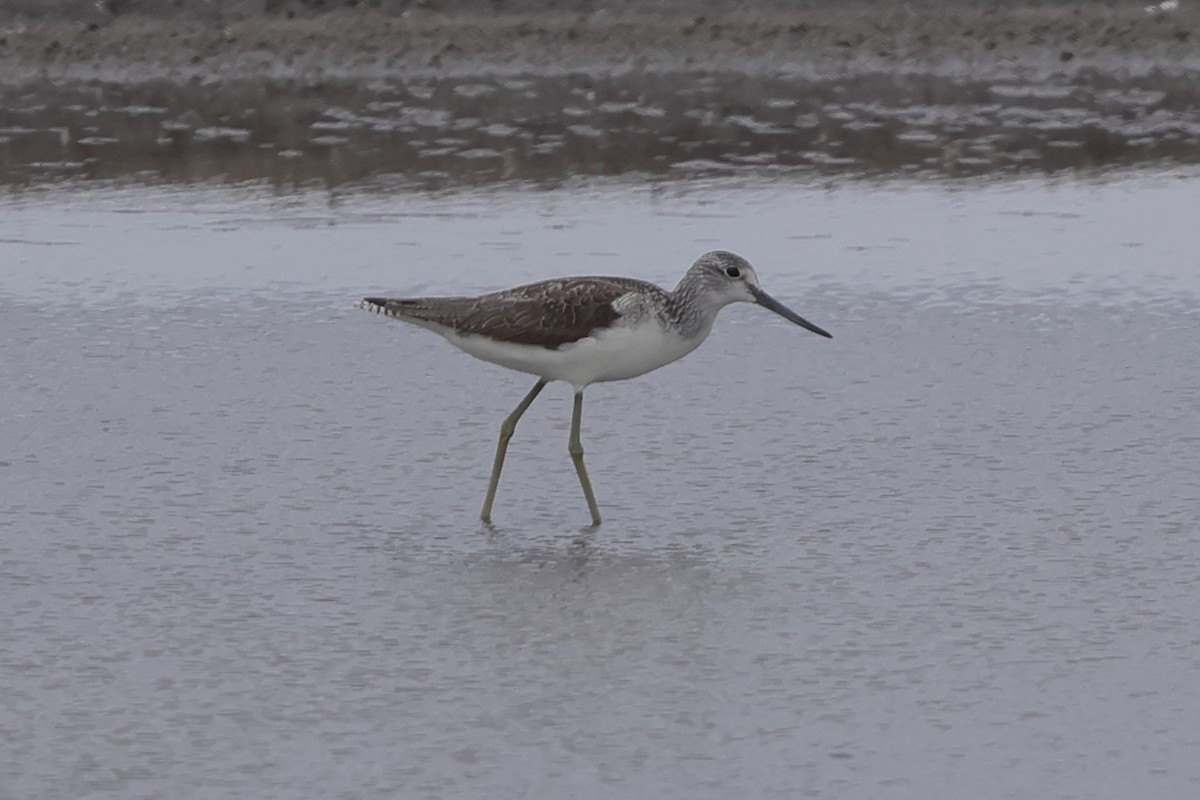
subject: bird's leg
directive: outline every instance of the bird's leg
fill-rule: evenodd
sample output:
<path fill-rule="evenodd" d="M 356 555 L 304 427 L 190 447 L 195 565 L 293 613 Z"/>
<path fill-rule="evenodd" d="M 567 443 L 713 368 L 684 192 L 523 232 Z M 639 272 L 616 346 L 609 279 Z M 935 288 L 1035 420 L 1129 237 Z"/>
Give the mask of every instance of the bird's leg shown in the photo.
<path fill-rule="evenodd" d="M 584 452 L 580 439 L 580 428 L 583 396 L 581 391 L 574 394 L 574 407 L 569 439 L 568 450 L 574 463 L 591 515 L 593 525 L 600 525 L 601 519 L 583 459 Z"/>
<path fill-rule="evenodd" d="M 487 492 L 481 515 L 482 522 L 491 524 L 491 512 L 508 444 L 515 430 L 516 424 L 523 414 L 546 385 L 547 380 L 539 380 L 501 425 L 499 439 Z"/>

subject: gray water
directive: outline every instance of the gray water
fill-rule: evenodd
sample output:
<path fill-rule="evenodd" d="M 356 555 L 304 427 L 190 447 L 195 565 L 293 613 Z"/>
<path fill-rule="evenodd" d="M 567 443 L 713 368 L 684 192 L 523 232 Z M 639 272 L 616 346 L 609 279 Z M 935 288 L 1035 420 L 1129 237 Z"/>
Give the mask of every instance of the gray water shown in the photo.
<path fill-rule="evenodd" d="M 59 179 L 115 180 L 266 180 L 280 186 L 348 186 L 386 174 L 411 186 L 434 189 L 524 181 L 553 186 L 581 175 L 623 176 L 633 172 L 675 178 L 750 170 L 803 170 L 840 179 L 848 174 L 982 176 L 1051 173 L 1078 168 L 1200 162 L 1200 82 L 1193 73 L 1156 70 L 1138 76 L 1082 70 L 1037 83 L 898 72 L 885 74 L 842 71 L 820 76 L 688 72 L 659 74 L 634 70 L 616 75 L 594 74 L 403 78 L 374 81 L 174 81 L 0 84 L 0 185 L 21 187 Z"/>
<path fill-rule="evenodd" d="M 555 190 L 432 194 L 281 192 L 258 186 L 44 187 L 0 198 L 0 319 L 0 798 L 264 798 L 1195 797 L 1200 790 L 1200 424 L 1200 270 L 1195 245 L 1196 175 L 1142 172 L 987 184 L 725 179 L 699 182 L 586 181 Z M 498 426 L 532 381 L 458 353 L 434 335 L 352 309 L 362 294 L 466 293 L 571 273 L 631 274 L 671 285 L 697 254 L 719 246 L 747 255 L 771 293 L 836 336 L 826 342 L 750 305 L 724 311 L 709 342 L 685 360 L 637 380 L 588 389 L 583 440 L 605 523 L 593 531 L 566 454 L 569 390 L 556 384 L 531 407 L 513 440 L 491 530 L 477 522 Z"/>

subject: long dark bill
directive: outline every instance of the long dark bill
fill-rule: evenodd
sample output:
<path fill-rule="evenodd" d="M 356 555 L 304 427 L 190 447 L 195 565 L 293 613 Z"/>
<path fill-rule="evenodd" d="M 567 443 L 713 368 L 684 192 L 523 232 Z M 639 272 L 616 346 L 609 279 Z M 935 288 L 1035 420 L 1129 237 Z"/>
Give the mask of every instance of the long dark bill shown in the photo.
<path fill-rule="evenodd" d="M 814 333 L 827 338 L 832 338 L 831 334 L 819 327 L 809 322 L 782 304 L 760 289 L 751 288 L 756 303 L 778 314 L 784 318 Z"/>

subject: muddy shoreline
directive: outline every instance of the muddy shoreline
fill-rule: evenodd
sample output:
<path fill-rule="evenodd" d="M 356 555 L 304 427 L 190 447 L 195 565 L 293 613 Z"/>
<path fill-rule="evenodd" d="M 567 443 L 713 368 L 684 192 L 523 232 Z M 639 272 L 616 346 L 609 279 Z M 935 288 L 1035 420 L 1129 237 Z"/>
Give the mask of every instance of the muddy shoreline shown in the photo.
<path fill-rule="evenodd" d="M 642 174 L 675 178 L 733 170 L 800 169 L 822 174 L 970 176 L 1200 162 L 1200 8 L 1028 2 L 1005 7 L 916 0 L 902 5 L 760 2 L 739 4 L 721 15 L 700 15 L 681 2 L 495 2 L 492 14 L 465 0 L 349 2 L 228 0 L 203 4 L 116 0 L 87 5 L 63 0 L 0 0 L 0 184 L 16 187 L 62 180 L 266 180 L 279 185 L 360 183 L 382 177 L 426 188 L 518 181 L 552 184 L 580 175 Z"/>
<path fill-rule="evenodd" d="M 370 79 L 419 74 L 464 75 L 651 72 L 695 71 L 826 76 L 883 72 L 1023 80 L 1066 78 L 1089 71 L 1138 77 L 1158 71 L 1179 74 L 1200 71 L 1200 7 L 1184 5 L 1025 3 L 1001 6 L 986 3 L 916 2 L 895 5 L 826 3 L 796 5 L 761 0 L 718 13 L 697 13 L 691 4 L 663 0 L 653 3 L 497 2 L 487 14 L 468 2 L 345 2 L 236 0 L 202 5 L 123 0 L 84 4 L 55 0 L 0 0 L 0 80 L 10 85 L 40 78 L 59 81 L 224 80 L 262 78 L 311 82 L 332 79 Z"/>

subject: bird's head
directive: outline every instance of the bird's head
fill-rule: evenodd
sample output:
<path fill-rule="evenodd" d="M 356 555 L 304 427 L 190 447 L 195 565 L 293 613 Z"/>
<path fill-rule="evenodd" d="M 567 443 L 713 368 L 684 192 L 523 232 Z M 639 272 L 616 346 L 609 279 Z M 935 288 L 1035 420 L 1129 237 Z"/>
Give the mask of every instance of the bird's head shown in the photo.
<path fill-rule="evenodd" d="M 832 338 L 829 333 L 804 319 L 777 301 L 761 289 L 755 270 L 746 259 L 726 251 L 713 251 L 703 255 L 693 264 L 684 280 L 706 301 L 719 308 L 734 302 L 751 302 L 771 310 L 788 320 L 812 332 L 827 338 Z"/>

